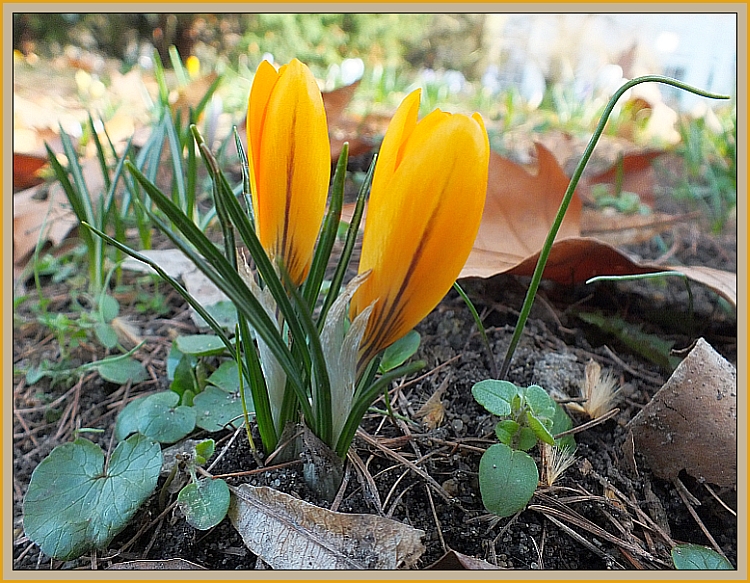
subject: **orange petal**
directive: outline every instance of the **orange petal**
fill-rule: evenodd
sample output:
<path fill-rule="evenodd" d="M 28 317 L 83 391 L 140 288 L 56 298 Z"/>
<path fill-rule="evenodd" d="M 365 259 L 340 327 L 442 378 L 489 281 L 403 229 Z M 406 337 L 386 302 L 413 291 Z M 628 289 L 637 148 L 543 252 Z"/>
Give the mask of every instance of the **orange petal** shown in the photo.
<path fill-rule="evenodd" d="M 481 118 L 456 115 L 435 111 L 418 123 L 407 140 L 401 146 L 403 157 L 391 179 L 371 194 L 359 268 L 360 273 L 371 269 L 372 273 L 353 298 L 351 312 L 353 317 L 377 299 L 362 346 L 362 360 L 367 360 L 408 332 L 437 305 L 454 282 L 469 254 L 480 223 L 486 193 L 489 158 L 489 142 Z"/>

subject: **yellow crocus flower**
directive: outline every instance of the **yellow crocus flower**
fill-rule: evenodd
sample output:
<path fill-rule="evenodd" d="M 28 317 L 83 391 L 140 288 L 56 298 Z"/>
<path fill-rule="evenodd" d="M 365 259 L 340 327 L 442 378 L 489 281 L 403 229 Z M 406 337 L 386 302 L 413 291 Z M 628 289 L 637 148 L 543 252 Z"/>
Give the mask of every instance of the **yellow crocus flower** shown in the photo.
<path fill-rule="evenodd" d="M 296 58 L 276 71 L 272 64 L 264 60 L 258 68 L 251 89 L 248 105 L 247 125 L 249 170 L 256 230 L 259 240 L 271 259 L 280 262 L 288 273 L 292 282 L 298 286 L 304 281 L 310 269 L 314 248 L 325 210 L 330 174 L 330 148 L 325 111 L 320 90 L 310 70 Z"/>
<path fill-rule="evenodd" d="M 350 312 L 352 320 L 369 306 L 374 305 L 360 348 L 360 366 L 364 365 L 379 352 L 403 336 L 433 310 L 451 287 L 471 251 L 480 223 L 486 195 L 490 149 L 485 127 L 479 113 L 469 116 L 436 110 L 417 122 L 421 91 L 417 90 L 406 97 L 389 124 L 379 154 L 369 200 L 358 273 L 371 272 L 352 297 Z"/>

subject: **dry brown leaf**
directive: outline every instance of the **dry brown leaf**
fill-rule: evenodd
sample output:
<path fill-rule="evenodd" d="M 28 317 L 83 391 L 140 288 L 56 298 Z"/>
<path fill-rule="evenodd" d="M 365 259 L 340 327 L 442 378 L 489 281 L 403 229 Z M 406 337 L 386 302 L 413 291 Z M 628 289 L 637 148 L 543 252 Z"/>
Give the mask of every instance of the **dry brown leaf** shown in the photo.
<path fill-rule="evenodd" d="M 359 80 L 351 84 L 322 94 L 328 123 L 332 162 L 338 160 L 345 142 L 349 142 L 349 156 L 354 157 L 365 153 L 373 149 L 372 129 L 369 123 L 369 117 L 364 119 L 345 111 L 360 84 Z"/>
<path fill-rule="evenodd" d="M 360 84 L 360 79 L 353 83 L 328 92 L 323 92 L 322 96 L 329 127 L 337 127 L 340 120 L 344 115 L 345 110 L 349 104 Z"/>
<path fill-rule="evenodd" d="M 205 570 L 205 568 L 197 564 L 187 560 L 178 558 L 173 559 L 157 560 L 136 560 L 113 564 L 106 570 L 198 570 Z"/>
<path fill-rule="evenodd" d="M 695 478 L 721 486 L 737 486 L 737 378 L 736 369 L 712 348 L 704 339 L 700 338 L 692 350 L 676 369 L 668 381 L 628 425 L 632 432 L 636 449 L 642 454 L 656 476 L 670 480 L 677 477 L 682 469 Z"/>
<path fill-rule="evenodd" d="M 13 258 L 15 267 L 22 269 L 41 238 L 42 243 L 49 241 L 55 246 L 60 244 L 72 229 L 76 227 L 78 223 L 74 214 L 70 209 L 62 187 L 57 183 L 53 183 L 49 188 L 46 200 L 38 200 L 47 185 L 41 185 L 13 194 Z"/>
<path fill-rule="evenodd" d="M 669 266 L 637 263 L 615 248 L 596 239 L 590 238 L 570 238 L 555 242 L 552 248 L 544 272 L 544 278 L 568 285 L 583 282 L 593 277 L 600 276 L 634 275 L 668 271 L 682 273 L 690 279 L 708 286 L 736 306 L 736 274 L 705 267 Z M 513 275 L 528 276 L 532 275 L 539 257 L 539 252 L 512 266 L 500 253 L 485 252 L 485 259 L 494 261 L 496 265 L 503 265 L 504 269 L 465 267 L 459 277 L 490 277 L 499 273 L 508 273 Z"/>
<path fill-rule="evenodd" d="M 46 156 L 13 152 L 13 189 L 26 189 L 37 185 L 43 182 L 43 178 L 39 176 L 38 172 L 47 164 L 47 160 Z"/>
<path fill-rule="evenodd" d="M 268 487 L 255 487 L 244 484 L 231 490 L 232 494 L 228 516 L 250 550 L 275 569 L 393 569 L 414 564 L 425 551 L 420 540 L 424 532 L 397 521 L 376 515 L 337 513 L 314 505 Z"/>
<path fill-rule="evenodd" d="M 22 269 L 41 237 L 42 243 L 49 241 L 54 246 L 58 246 L 79 222 L 71 210 L 63 189 L 59 182 L 54 182 L 48 186 L 44 184 L 16 193 L 13 198 L 14 214 L 13 232 L 14 240 L 14 265 L 18 270 Z M 104 187 L 104 179 L 97 159 L 90 159 L 82 163 L 82 173 L 90 194 L 95 198 L 100 195 Z M 39 200 L 46 189 L 48 189 L 46 200 Z"/>
<path fill-rule="evenodd" d="M 643 243 L 650 240 L 655 236 L 670 230 L 677 224 L 683 223 L 695 219 L 700 213 L 692 213 L 677 215 L 658 213 L 644 215 L 619 213 L 613 209 L 607 209 L 601 210 L 589 208 L 584 208 L 581 215 L 581 235 L 589 237 L 593 237 L 614 246 Z"/>
<path fill-rule="evenodd" d="M 492 564 L 484 560 L 462 554 L 454 550 L 450 550 L 434 563 L 425 569 L 430 570 L 499 570 L 504 568 Z"/>
<path fill-rule="evenodd" d="M 540 251 L 568 184 L 568 179 L 551 153 L 543 146 L 537 144 L 538 170 L 532 175 L 520 166 L 493 153 L 490 160 L 487 200 L 478 235 L 471 253 L 459 277 L 464 278 L 472 277 L 487 278 L 503 273 L 526 276 L 532 275 L 537 263 Z M 582 282 L 596 276 L 635 275 L 667 270 L 682 272 L 690 279 L 708 285 L 736 306 L 736 274 L 707 268 L 675 267 L 637 263 L 608 243 L 592 237 L 581 237 L 582 205 L 578 198 L 574 196 L 550 254 L 544 272 L 545 278 L 567 285 Z M 646 228 L 653 230 L 660 229 L 667 218 L 659 216 Z M 640 159 L 630 163 L 635 167 L 646 162 Z"/>
<path fill-rule="evenodd" d="M 537 169 L 533 174 L 523 167 L 492 151 L 490 159 L 487 195 L 482 220 L 473 250 L 464 269 L 470 271 L 485 271 L 495 253 L 501 265 L 513 265 L 541 248 L 568 186 L 569 180 L 553 155 L 547 148 L 536 143 Z M 560 238 L 580 235 L 579 219 L 582 205 L 580 199 L 574 196 L 558 234 Z"/>
<path fill-rule="evenodd" d="M 428 430 L 432 430 L 441 425 L 445 416 L 445 408 L 442 397 L 449 385 L 452 376 L 449 374 L 438 387 L 434 392 L 415 414 L 416 417 L 421 419 Z"/>
<path fill-rule="evenodd" d="M 195 109 L 204 97 L 211 86 L 218 77 L 218 73 L 214 72 L 194 80 L 177 90 L 177 97 L 171 106 L 173 112 L 180 112 L 182 126 L 187 123 L 190 109 Z"/>

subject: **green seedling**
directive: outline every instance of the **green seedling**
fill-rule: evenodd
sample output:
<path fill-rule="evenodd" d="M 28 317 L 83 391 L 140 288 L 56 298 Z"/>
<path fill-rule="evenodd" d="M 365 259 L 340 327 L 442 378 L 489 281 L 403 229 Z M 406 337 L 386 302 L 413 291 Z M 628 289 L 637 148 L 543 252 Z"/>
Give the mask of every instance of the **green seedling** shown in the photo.
<path fill-rule="evenodd" d="M 230 501 L 230 492 L 227 484 L 223 479 L 205 478 L 198 478 L 196 469 L 205 464 L 214 453 L 215 443 L 211 438 L 196 444 L 191 454 L 181 456 L 180 463 L 190 475 L 190 482 L 179 491 L 177 501 L 188 523 L 199 530 L 207 530 L 217 525 L 226 515 Z M 169 477 L 163 488 L 169 487 Z"/>
<path fill-rule="evenodd" d="M 477 402 L 490 412 L 500 418 L 495 428 L 495 433 L 500 443 L 490 446 L 481 457 L 479 469 L 479 480 L 481 496 L 486 509 L 501 517 L 511 516 L 525 507 L 535 492 L 539 481 L 539 473 L 535 461 L 527 452 L 540 443 L 567 451 L 575 450 L 575 443 L 571 435 L 556 440 L 554 435 L 568 431 L 573 424 L 560 405 L 556 403 L 542 387 L 534 385 L 524 388 L 519 387 L 507 381 L 485 380 L 472 386 L 472 393 Z"/>

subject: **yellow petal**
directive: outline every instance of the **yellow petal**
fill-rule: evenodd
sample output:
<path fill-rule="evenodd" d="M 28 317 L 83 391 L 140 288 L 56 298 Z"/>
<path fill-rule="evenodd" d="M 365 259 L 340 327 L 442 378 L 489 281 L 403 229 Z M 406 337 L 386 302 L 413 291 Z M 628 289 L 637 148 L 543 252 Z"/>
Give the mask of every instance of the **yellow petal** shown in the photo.
<path fill-rule="evenodd" d="M 255 79 L 259 78 L 257 92 L 255 82 L 251 91 L 248 119 L 248 141 L 253 152 L 252 188 L 257 232 L 261 243 L 271 257 L 281 261 L 295 284 L 300 284 L 306 277 L 311 264 L 314 247 L 324 214 L 330 174 L 330 148 L 325 111 L 320 91 L 314 78 L 306 66 L 294 59 L 277 73 L 259 69 Z"/>
<path fill-rule="evenodd" d="M 393 174 L 401 161 L 403 154 L 403 147 L 408 141 L 409 137 L 416 126 L 420 100 L 421 89 L 417 89 L 408 95 L 402 102 L 390 122 L 378 153 L 377 168 L 373 181 L 371 193 L 383 192 L 383 187 Z"/>
<path fill-rule="evenodd" d="M 468 256 L 477 233 L 485 200 L 489 159 L 489 142 L 480 116 L 453 115 L 435 111 L 418 123 L 401 147 L 403 157 L 391 178 L 376 191 L 374 184 L 370 199 L 359 268 L 360 273 L 371 269 L 372 273 L 352 299 L 352 318 L 377 299 L 362 346 L 361 359 L 366 361 L 408 332 L 436 306 L 453 284 Z"/>
<path fill-rule="evenodd" d="M 274 67 L 270 62 L 263 60 L 257 69 L 248 99 L 247 128 L 247 141 L 250 184 L 254 209 L 258 209 L 259 205 L 257 190 L 257 180 L 256 176 L 260 163 L 260 144 L 268 104 L 271 94 L 278 80 L 279 75 Z"/>

